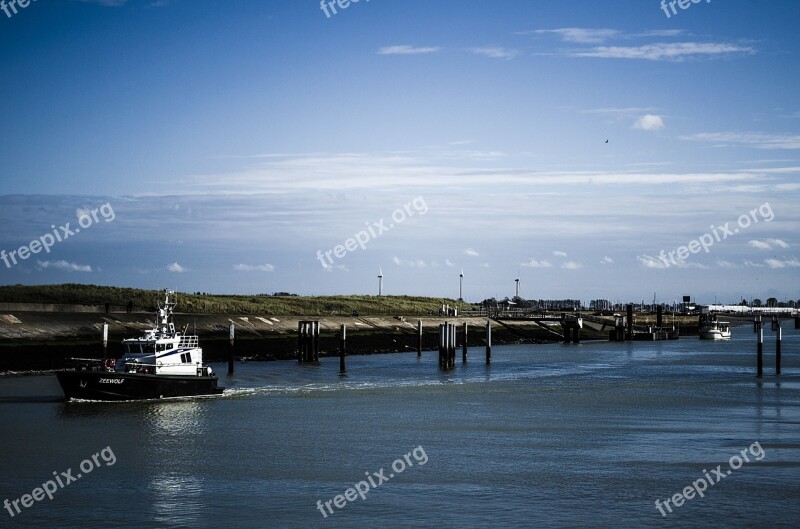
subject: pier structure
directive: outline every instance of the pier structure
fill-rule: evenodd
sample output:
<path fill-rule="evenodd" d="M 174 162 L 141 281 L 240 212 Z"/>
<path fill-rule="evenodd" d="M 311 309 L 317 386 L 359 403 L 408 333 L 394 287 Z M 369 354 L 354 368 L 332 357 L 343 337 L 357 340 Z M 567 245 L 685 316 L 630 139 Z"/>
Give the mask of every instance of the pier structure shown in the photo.
<path fill-rule="evenodd" d="M 578 315 L 568 315 L 565 313 L 561 313 L 560 323 L 563 330 L 564 341 L 565 345 L 571 342 L 575 344 L 580 343 L 580 331 L 583 327 L 583 318 Z"/>
<path fill-rule="evenodd" d="M 298 359 L 299 363 L 312 364 L 319 364 L 320 323 L 317 321 L 302 320 L 298 322 Z"/>
<path fill-rule="evenodd" d="M 447 322 L 439 325 L 439 367 L 444 370 L 450 370 L 455 368 L 456 346 L 456 325 Z"/>

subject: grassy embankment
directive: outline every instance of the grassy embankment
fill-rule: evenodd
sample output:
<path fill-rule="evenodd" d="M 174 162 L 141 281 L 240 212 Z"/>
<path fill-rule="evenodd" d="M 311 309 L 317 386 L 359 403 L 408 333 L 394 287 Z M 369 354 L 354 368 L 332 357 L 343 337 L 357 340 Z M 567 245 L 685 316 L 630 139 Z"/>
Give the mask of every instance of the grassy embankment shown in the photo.
<path fill-rule="evenodd" d="M 438 309 L 444 303 L 463 309 L 469 306 L 451 299 L 404 296 L 321 296 L 317 297 L 202 295 L 178 293 L 175 324 L 180 327 L 187 325 L 199 334 L 208 360 L 220 360 L 228 354 L 228 323 L 236 323 L 236 355 L 266 360 L 293 358 L 295 353 L 297 320 L 312 319 L 321 321 L 321 348 L 324 354 L 336 354 L 339 328 L 343 324 L 348 325 L 348 354 L 415 350 L 417 338 L 416 318 L 423 320 L 423 348 L 435 349 L 439 322 Z M 136 336 L 152 326 L 154 309 L 163 296 L 162 292 L 123 288 L 71 285 L 0 286 L 0 303 L 27 303 L 111 306 L 111 312 L 33 312 L 17 311 L 0 314 L 0 370 L 48 369 L 61 366 L 65 357 L 101 355 L 100 332 L 103 323 L 109 323 L 109 354 L 116 357 L 121 350 L 120 341 L 124 338 Z M 494 344 L 551 342 L 558 339 L 553 332 L 524 323 L 518 325 L 498 326 L 493 335 Z M 486 320 L 470 318 L 470 346 L 484 345 L 482 327 Z M 135 311 L 128 315 L 125 308 L 130 301 Z"/>

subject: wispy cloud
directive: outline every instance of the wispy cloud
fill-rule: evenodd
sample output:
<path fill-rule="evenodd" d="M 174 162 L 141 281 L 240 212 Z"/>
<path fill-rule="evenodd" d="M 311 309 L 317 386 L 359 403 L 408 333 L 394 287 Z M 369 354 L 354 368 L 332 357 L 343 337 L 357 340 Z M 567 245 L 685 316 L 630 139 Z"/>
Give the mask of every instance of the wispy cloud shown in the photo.
<path fill-rule="evenodd" d="M 37 261 L 37 266 L 40 270 L 51 269 L 55 269 L 70 272 L 75 272 L 88 273 L 93 271 L 90 265 L 83 265 L 76 263 L 69 262 L 65 260 L 61 260 L 57 261 Z"/>
<path fill-rule="evenodd" d="M 690 135 L 680 136 L 682 140 L 709 142 L 722 146 L 743 145 L 758 149 L 775 150 L 782 149 L 789 150 L 800 149 L 800 135 L 794 135 L 788 134 L 778 135 L 757 133 L 720 132 L 722 133 L 701 133 Z"/>
<path fill-rule="evenodd" d="M 250 272 L 260 271 L 261 272 L 272 272 L 276 269 L 273 265 L 269 264 L 254 265 L 242 264 L 233 265 L 233 269 L 237 271 Z"/>
<path fill-rule="evenodd" d="M 567 261 L 561 265 L 562 270 L 563 269 L 572 270 L 576 270 L 581 269 L 583 265 L 579 263 L 572 261 Z"/>
<path fill-rule="evenodd" d="M 420 259 L 402 259 L 397 256 L 392 256 L 392 262 L 397 266 L 403 267 L 420 268 L 427 268 L 428 264 L 424 260 Z"/>
<path fill-rule="evenodd" d="M 655 131 L 663 129 L 665 126 L 662 117 L 657 115 L 647 114 L 639 118 L 634 124 L 632 128 L 648 131 Z"/>
<path fill-rule="evenodd" d="M 519 54 L 518 50 L 510 49 L 502 47 L 478 47 L 469 49 L 473 54 L 480 55 L 491 58 L 508 60 L 513 58 Z"/>
<path fill-rule="evenodd" d="M 553 251 L 552 254 L 553 256 L 562 257 L 566 257 L 569 255 L 565 252 L 561 251 Z"/>
<path fill-rule="evenodd" d="M 764 240 L 751 240 L 747 242 L 749 246 L 756 249 L 769 250 L 775 247 L 784 249 L 789 248 L 789 244 L 784 241 L 780 239 L 768 239 Z"/>
<path fill-rule="evenodd" d="M 465 249 L 464 253 L 469 256 L 474 257 L 480 256 L 480 253 L 473 248 L 470 247 L 470 248 Z"/>
<path fill-rule="evenodd" d="M 767 266 L 772 269 L 795 268 L 800 267 L 800 261 L 795 257 L 790 258 L 785 258 L 781 260 L 777 259 L 765 259 L 764 261 Z"/>
<path fill-rule="evenodd" d="M 167 265 L 166 269 L 170 272 L 175 273 L 183 273 L 187 271 L 188 270 L 177 262 L 173 262 L 173 263 Z"/>
<path fill-rule="evenodd" d="M 405 55 L 428 54 L 440 51 L 440 47 L 416 47 L 408 45 L 394 45 L 380 48 L 377 53 L 381 55 Z"/>
<path fill-rule="evenodd" d="M 765 177 L 770 169 L 743 169 L 725 172 L 700 172 L 686 173 L 645 171 L 539 170 L 527 166 L 503 167 L 507 162 L 501 160 L 492 166 L 483 158 L 479 159 L 461 151 L 444 155 L 428 152 L 327 154 L 261 155 L 257 162 L 252 162 L 229 172 L 192 176 L 180 181 L 182 194 L 190 192 L 251 193 L 263 192 L 273 194 L 278 192 L 312 190 L 342 192 L 355 189 L 422 188 L 447 188 L 455 178 L 461 186 L 483 186 L 487 184 L 524 187 L 549 185 L 558 186 L 585 185 L 694 185 L 715 183 L 732 185 L 749 183 L 763 185 L 771 179 Z"/>
<path fill-rule="evenodd" d="M 538 260 L 531 258 L 529 261 L 521 263 L 521 267 L 538 268 L 550 268 L 553 266 L 550 262 L 543 260 Z"/>
<path fill-rule="evenodd" d="M 710 58 L 734 55 L 754 54 L 755 50 L 750 47 L 730 44 L 716 43 L 684 42 L 680 43 L 658 43 L 639 46 L 600 46 L 589 49 L 573 50 L 567 53 L 574 57 L 604 58 L 611 59 L 632 59 L 656 61 L 667 61 L 680 62 L 692 58 Z"/>
<path fill-rule="evenodd" d="M 654 256 L 646 255 L 637 256 L 637 259 L 644 268 L 653 269 L 666 269 L 668 264 Z"/>
<path fill-rule="evenodd" d="M 543 34 L 553 34 L 558 36 L 565 42 L 592 44 L 604 42 L 621 34 L 618 30 L 603 28 L 598 29 L 570 27 L 568 28 L 548 29 L 536 30 L 524 33 Z"/>
<path fill-rule="evenodd" d="M 736 269 L 740 267 L 734 263 L 728 261 L 722 260 L 718 260 L 716 263 L 718 267 L 725 269 Z"/>
<path fill-rule="evenodd" d="M 600 264 L 610 264 L 614 263 L 614 259 L 608 256 L 604 256 L 600 261 Z"/>

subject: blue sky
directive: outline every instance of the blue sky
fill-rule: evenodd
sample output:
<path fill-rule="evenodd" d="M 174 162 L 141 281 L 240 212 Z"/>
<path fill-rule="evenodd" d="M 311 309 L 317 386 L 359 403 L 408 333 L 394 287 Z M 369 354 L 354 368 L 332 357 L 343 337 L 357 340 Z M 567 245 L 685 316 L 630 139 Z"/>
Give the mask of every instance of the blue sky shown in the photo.
<path fill-rule="evenodd" d="M 798 4 L 793 1 L 719 1 L 691 3 L 667 17 L 658 1 L 483 1 L 361 0 L 327 17 L 317 1 L 38 0 L 8 16 L 0 10 L 0 65 L 4 88 L 0 103 L 0 249 L 27 256 L 0 264 L 0 284 L 75 282 L 224 293 L 296 292 L 300 294 L 375 293 L 380 268 L 386 293 L 458 296 L 458 275 L 463 268 L 467 300 L 514 295 L 514 278 L 521 277 L 523 297 L 596 299 L 671 301 L 687 293 L 702 302 L 758 298 L 800 299 L 799 260 L 800 133 Z M 43 251 L 31 244 L 69 222 L 74 230 L 82 216 L 88 227 Z M 697 239 L 707 246 L 681 260 L 668 257 Z M 107 203 L 114 220 L 90 213 Z M 361 232 L 363 245 L 344 247 Z"/>

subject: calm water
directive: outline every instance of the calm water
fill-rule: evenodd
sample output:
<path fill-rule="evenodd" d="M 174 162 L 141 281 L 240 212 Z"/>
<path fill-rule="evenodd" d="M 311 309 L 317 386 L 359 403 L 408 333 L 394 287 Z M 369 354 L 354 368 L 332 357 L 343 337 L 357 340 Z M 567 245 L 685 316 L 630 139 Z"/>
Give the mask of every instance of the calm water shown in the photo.
<path fill-rule="evenodd" d="M 774 378 L 774 333 L 766 332 L 764 381 L 755 381 L 755 339 L 750 327 L 736 328 L 731 343 L 710 343 L 687 337 L 677 342 L 494 347 L 492 367 L 483 365 L 483 349 L 471 349 L 471 363 L 444 375 L 436 369 L 436 353 L 381 355 L 348 358 L 348 376 L 338 377 L 338 359 L 324 359 L 321 367 L 300 367 L 294 362 L 238 364 L 234 378 L 221 377 L 231 390 L 224 397 L 185 401 L 104 404 L 51 402 L 61 393 L 53 376 L 0 379 L 1 469 L 0 499 L 15 500 L 67 468 L 76 476 L 82 461 L 110 446 L 106 453 L 89 473 L 12 517 L 1 509 L 0 527 L 283 527 L 438 527 L 642 527 L 798 527 L 800 515 L 800 332 L 785 328 L 783 346 L 784 375 Z M 764 450 L 763 460 L 749 462 L 663 519 L 653 502 L 679 492 L 712 468 L 730 469 L 729 458 L 757 441 Z M 382 468 L 388 478 L 393 462 L 411 452 L 406 469 L 359 498 L 324 518 L 315 504 L 328 501 Z"/>

